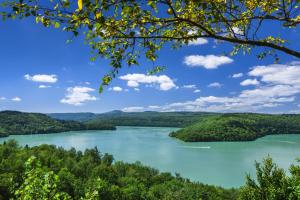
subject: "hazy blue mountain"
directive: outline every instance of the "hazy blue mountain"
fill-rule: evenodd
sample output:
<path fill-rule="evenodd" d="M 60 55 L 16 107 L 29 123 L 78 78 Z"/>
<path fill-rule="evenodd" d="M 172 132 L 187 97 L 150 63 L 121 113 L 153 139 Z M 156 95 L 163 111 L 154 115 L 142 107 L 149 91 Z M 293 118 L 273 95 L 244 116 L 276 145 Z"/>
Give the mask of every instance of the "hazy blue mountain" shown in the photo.
<path fill-rule="evenodd" d="M 66 120 L 83 121 L 87 121 L 93 119 L 96 115 L 96 114 L 88 112 L 85 112 L 81 113 L 54 113 L 46 114 L 49 116 L 55 119 Z"/>

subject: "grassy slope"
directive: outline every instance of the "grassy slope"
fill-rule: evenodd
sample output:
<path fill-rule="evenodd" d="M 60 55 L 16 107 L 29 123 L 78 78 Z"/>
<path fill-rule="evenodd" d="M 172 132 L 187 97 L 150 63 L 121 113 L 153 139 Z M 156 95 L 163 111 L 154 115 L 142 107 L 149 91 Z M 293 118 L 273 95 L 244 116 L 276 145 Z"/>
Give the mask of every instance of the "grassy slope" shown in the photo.
<path fill-rule="evenodd" d="M 206 118 L 197 123 L 191 125 L 187 127 L 177 131 L 170 134 L 170 136 L 175 137 L 184 141 L 194 142 L 201 141 L 249 141 L 254 140 L 260 137 L 271 134 L 300 134 L 300 115 L 277 115 L 255 114 L 244 114 L 226 114 L 218 116 L 214 116 Z"/>

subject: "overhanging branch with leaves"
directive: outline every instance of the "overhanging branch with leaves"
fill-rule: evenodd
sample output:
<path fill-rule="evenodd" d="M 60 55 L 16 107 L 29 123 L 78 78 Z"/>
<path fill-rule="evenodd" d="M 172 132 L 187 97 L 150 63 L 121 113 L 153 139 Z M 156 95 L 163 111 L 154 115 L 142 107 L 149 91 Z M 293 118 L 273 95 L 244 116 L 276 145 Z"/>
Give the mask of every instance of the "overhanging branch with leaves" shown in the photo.
<path fill-rule="evenodd" d="M 284 38 L 276 33 L 265 34 L 266 22 L 271 23 L 287 31 L 297 28 L 300 22 L 299 8 L 300 0 L 270 0 L 266 1 L 248 0 L 201 0 L 197 1 L 187 0 L 88 0 L 71 1 L 67 0 L 51 0 L 47 1 L 31 0 L 20 0 L 18 1 L 6 1 L 1 5 L 5 8 L 1 13 L 3 19 L 16 18 L 34 17 L 37 23 L 41 23 L 47 27 L 61 28 L 66 31 L 71 32 L 76 36 L 80 34 L 85 34 L 85 40 L 95 52 L 93 60 L 99 56 L 110 59 L 112 71 L 104 77 L 102 85 L 108 85 L 125 63 L 129 66 L 139 64 L 139 57 L 144 56 L 153 63 L 157 58 L 159 50 L 167 43 L 171 43 L 173 48 L 179 48 L 199 38 L 210 38 L 234 44 L 233 49 L 229 54 L 234 55 L 241 51 L 245 53 L 256 47 L 264 47 L 258 57 L 262 58 L 270 54 L 278 60 L 277 52 L 282 52 L 300 59 L 300 50 L 291 48 L 288 38 Z M 156 66 L 154 72 L 159 71 L 162 67 Z"/>

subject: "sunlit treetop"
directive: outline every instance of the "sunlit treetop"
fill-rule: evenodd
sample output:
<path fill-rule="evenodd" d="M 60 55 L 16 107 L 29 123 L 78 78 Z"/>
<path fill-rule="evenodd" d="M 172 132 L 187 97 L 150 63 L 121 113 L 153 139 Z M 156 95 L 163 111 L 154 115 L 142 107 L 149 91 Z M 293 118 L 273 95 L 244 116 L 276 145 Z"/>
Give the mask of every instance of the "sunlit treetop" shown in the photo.
<path fill-rule="evenodd" d="M 228 42 L 233 44 L 233 48 L 230 54 L 234 55 L 240 52 L 249 53 L 253 47 L 264 47 L 258 56 L 259 60 L 267 55 L 273 55 L 278 61 L 277 51 L 282 52 L 300 59 L 300 50 L 290 48 L 288 38 L 282 38 L 277 33 L 261 34 L 265 28 L 266 22 L 274 23 L 282 27 L 286 27 L 286 31 L 297 27 L 300 23 L 299 0 L 270 0 L 266 1 L 254 0 L 201 0 L 197 1 L 187 0 L 82 0 L 75 1 L 67 0 L 20 0 L 18 1 L 6 1 L 2 4 L 4 10 L 1 14 L 4 20 L 8 18 L 13 19 L 17 18 L 34 17 L 36 22 L 48 27 L 61 28 L 65 31 L 71 32 L 75 35 L 84 34 L 86 42 L 93 50 L 93 61 L 99 56 L 109 59 L 112 69 L 110 73 L 103 77 L 100 92 L 103 85 L 108 85 L 124 64 L 129 66 L 138 64 L 139 57 L 144 56 L 149 60 L 153 62 L 157 59 L 159 50 L 167 43 L 171 44 L 173 48 L 179 48 L 199 38 L 211 38 L 220 41 Z M 156 66 L 149 73 L 160 71 L 164 67 Z"/>

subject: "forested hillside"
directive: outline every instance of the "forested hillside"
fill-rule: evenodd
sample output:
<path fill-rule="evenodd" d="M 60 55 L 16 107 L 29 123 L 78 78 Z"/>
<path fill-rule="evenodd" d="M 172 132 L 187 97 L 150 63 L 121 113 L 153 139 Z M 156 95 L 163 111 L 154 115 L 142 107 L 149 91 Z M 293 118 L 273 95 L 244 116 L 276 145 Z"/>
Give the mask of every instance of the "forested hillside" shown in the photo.
<path fill-rule="evenodd" d="M 10 141 L 0 145 L 0 199 L 25 199 L 43 199 L 53 199 L 48 196 L 65 197 L 56 199 L 75 199 L 94 200 L 98 199 L 105 200 L 158 200 L 165 199 L 192 200 L 196 199 L 219 200 L 232 200 L 237 198 L 237 190 L 225 189 L 218 187 L 192 182 L 179 176 L 174 177 L 169 173 L 161 173 L 157 170 L 143 165 L 139 163 L 130 164 L 121 162 L 113 162 L 113 156 L 106 154 L 101 154 L 97 148 L 92 149 L 88 149 L 83 152 L 74 149 L 66 150 L 50 145 L 43 145 L 36 147 L 19 147 L 15 141 Z"/>
<path fill-rule="evenodd" d="M 108 124 L 96 123 L 92 122 L 88 123 L 82 123 L 74 121 L 57 120 L 50 117 L 44 114 L 36 113 L 28 113 L 13 111 L 4 111 L 0 113 L 0 136 L 4 137 L 12 134 L 16 135 L 21 134 L 28 134 L 49 133 L 53 133 L 69 131 L 88 130 L 112 130 L 116 128 Z"/>
<path fill-rule="evenodd" d="M 64 113 L 52 115 L 49 116 L 59 118 L 63 118 L 67 116 L 73 119 L 80 119 L 87 122 L 84 123 L 103 124 L 111 124 L 115 126 L 146 126 L 169 127 L 178 127 L 183 128 L 169 135 L 188 142 L 205 141 L 250 141 L 269 134 L 296 134 L 300 133 L 300 115 L 290 115 L 286 114 L 282 115 L 258 114 L 254 113 L 239 113 L 223 114 L 217 113 L 195 112 L 131 112 L 113 111 L 108 113 L 98 114 L 85 114 L 81 113 L 65 114 Z M 90 116 L 84 119 L 83 116 Z"/>
<path fill-rule="evenodd" d="M 0 137 L 4 137 L 8 136 L 8 134 L 4 129 L 0 127 Z"/>
<path fill-rule="evenodd" d="M 140 126 L 173 127 L 184 127 L 196 122 L 200 120 L 200 118 L 212 115 L 215 115 L 211 113 L 189 112 L 152 112 L 115 112 L 100 114 L 94 119 L 91 121 L 96 121 L 104 123 L 107 123 L 119 126 Z"/>
<path fill-rule="evenodd" d="M 225 114 L 217 116 L 211 116 L 204 119 L 196 123 L 179 130 L 170 134 L 170 136 L 175 137 L 184 141 L 192 142 L 203 141 L 250 141 L 266 135 L 275 134 L 300 134 L 300 115 L 272 115 L 264 114 L 242 113 L 238 113 L 236 114 Z"/>
<path fill-rule="evenodd" d="M 234 189 L 224 189 L 220 187 L 193 182 L 183 178 L 178 175 L 174 176 L 169 173 L 160 173 L 158 170 L 145 166 L 138 162 L 131 164 L 122 162 L 114 161 L 113 156 L 106 154 L 101 154 L 97 148 L 87 149 L 83 152 L 77 151 L 73 148 L 68 150 L 51 145 L 42 145 L 34 147 L 20 147 L 13 139 L 0 145 L 0 200 L 17 199 L 62 199 L 69 200 L 73 199 L 88 200 L 178 200 L 193 200 L 197 199 L 208 200 L 250 200 L 273 199 L 283 200 L 286 199 L 299 199 L 300 175 L 300 165 L 291 165 L 288 176 L 284 170 L 273 163 L 271 158 L 265 159 L 262 164 L 256 163 L 256 168 L 257 176 L 254 180 L 253 177 L 247 176 L 245 185 L 240 188 Z"/>
<path fill-rule="evenodd" d="M 109 112 L 100 114 L 93 114 L 95 115 L 84 113 L 65 113 L 47 114 L 50 116 L 57 119 L 63 119 L 84 121 L 97 122 L 97 123 L 110 124 L 117 126 L 136 126 L 171 127 L 184 127 L 196 122 L 200 120 L 204 117 L 214 115 L 219 115 L 215 113 L 197 112 L 150 112 L 152 111 L 144 112 L 124 112 L 116 110 L 116 111 Z"/>

